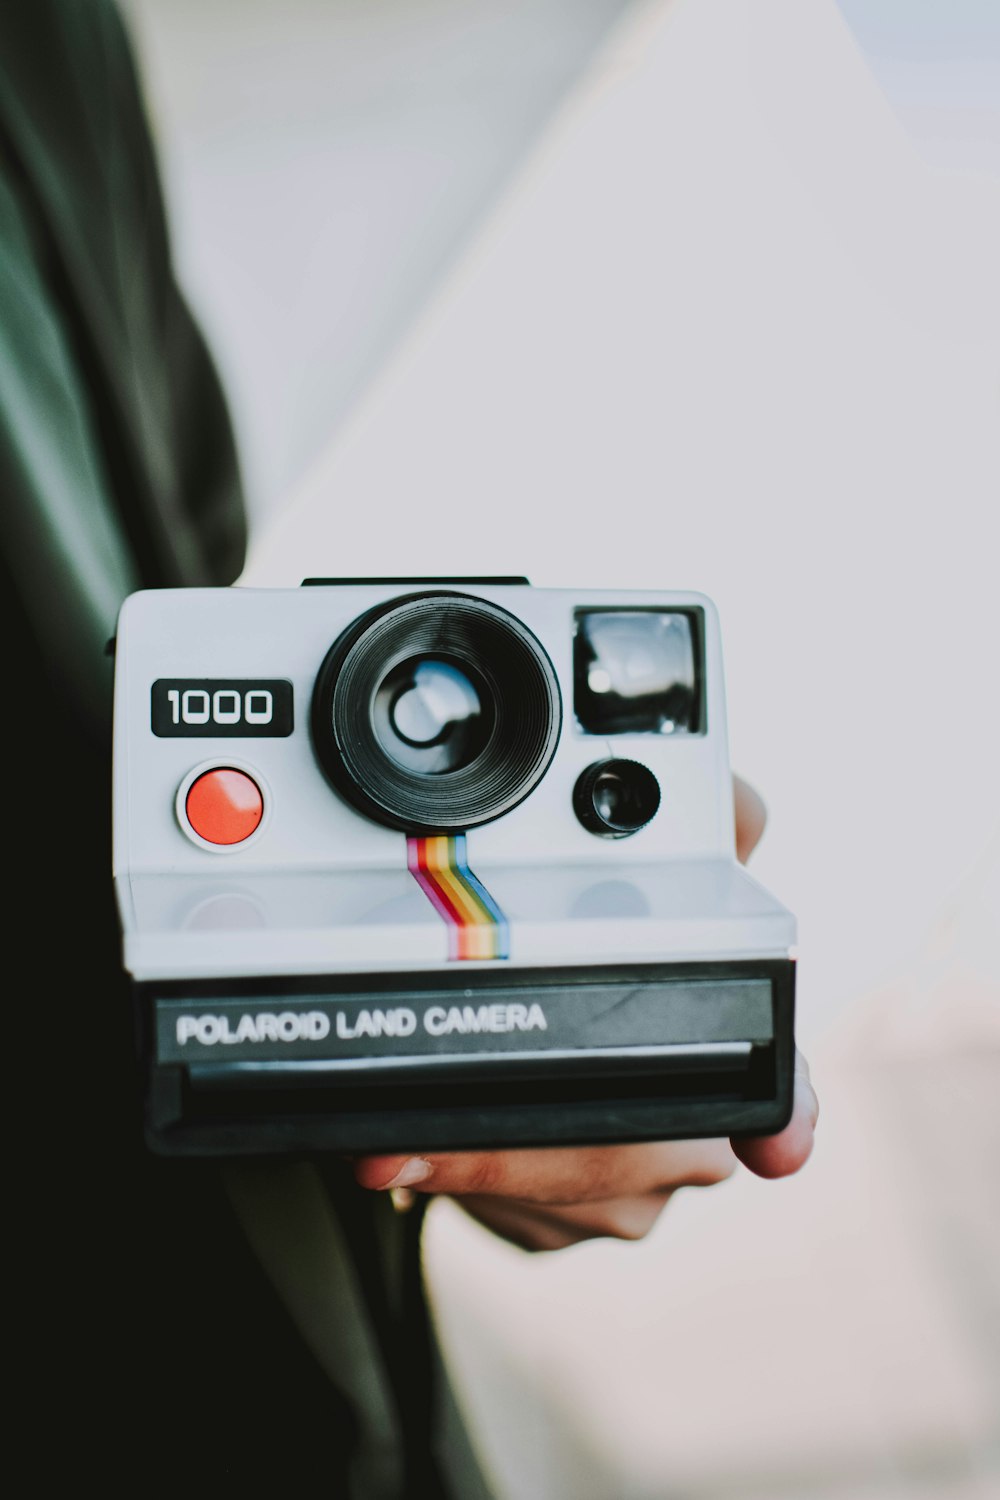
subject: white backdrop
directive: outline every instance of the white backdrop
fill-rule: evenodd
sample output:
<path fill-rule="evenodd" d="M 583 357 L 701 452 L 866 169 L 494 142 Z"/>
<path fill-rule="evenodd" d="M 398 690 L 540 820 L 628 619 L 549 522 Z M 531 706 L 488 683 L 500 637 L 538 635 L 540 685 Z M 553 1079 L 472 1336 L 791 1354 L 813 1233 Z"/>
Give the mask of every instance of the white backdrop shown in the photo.
<path fill-rule="evenodd" d="M 725 631 L 734 761 L 769 800 L 772 823 L 755 868 L 801 916 L 803 1033 L 807 1038 L 842 1006 L 917 964 L 928 935 L 955 905 L 979 904 L 997 861 L 996 561 L 1000 488 L 1000 187 L 985 176 L 935 171 L 915 150 L 892 114 L 833 4 L 675 2 L 633 12 L 576 90 L 485 228 L 275 523 L 262 531 L 245 580 L 294 583 L 307 573 L 527 572 L 536 584 L 696 587 L 717 599 Z"/>

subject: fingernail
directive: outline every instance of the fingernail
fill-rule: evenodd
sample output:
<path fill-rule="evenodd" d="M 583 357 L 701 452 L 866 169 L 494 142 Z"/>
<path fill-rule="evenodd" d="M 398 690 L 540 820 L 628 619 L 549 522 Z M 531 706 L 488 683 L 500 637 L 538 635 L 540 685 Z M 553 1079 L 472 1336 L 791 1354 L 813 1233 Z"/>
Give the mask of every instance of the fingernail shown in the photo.
<path fill-rule="evenodd" d="M 383 1185 L 385 1190 L 391 1190 L 411 1187 L 425 1180 L 432 1174 L 433 1168 L 431 1163 L 425 1159 L 416 1157 L 408 1159 L 397 1173 L 390 1181 Z"/>

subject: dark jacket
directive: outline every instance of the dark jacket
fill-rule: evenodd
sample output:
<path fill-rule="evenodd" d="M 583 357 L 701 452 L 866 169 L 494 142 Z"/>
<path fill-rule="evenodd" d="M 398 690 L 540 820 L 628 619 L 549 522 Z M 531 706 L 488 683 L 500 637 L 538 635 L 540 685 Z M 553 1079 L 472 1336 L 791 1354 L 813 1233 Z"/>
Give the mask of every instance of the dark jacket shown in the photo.
<path fill-rule="evenodd" d="M 8 875 L 14 875 L 14 910 L 8 912 L 8 1014 L 20 1017 L 7 1071 L 18 1097 L 8 1149 L 24 1184 L 15 1235 L 25 1250 L 17 1297 L 27 1325 L 20 1384 L 38 1488 L 106 1481 L 133 1494 L 182 1476 L 197 1492 L 278 1483 L 282 1495 L 434 1496 L 443 1492 L 429 1434 L 439 1430 L 414 1219 L 395 1216 L 387 1199 L 360 1192 L 339 1162 L 219 1164 L 155 1160 L 142 1145 L 127 985 L 121 973 L 110 879 L 110 641 L 121 599 L 136 587 L 231 583 L 242 564 L 245 530 L 232 437 L 215 371 L 172 276 L 164 216 L 144 113 L 119 16 L 106 0 L 5 0 L 0 15 L 0 601 L 3 621 Z M 461 1496 L 481 1493 L 472 1477 Z"/>

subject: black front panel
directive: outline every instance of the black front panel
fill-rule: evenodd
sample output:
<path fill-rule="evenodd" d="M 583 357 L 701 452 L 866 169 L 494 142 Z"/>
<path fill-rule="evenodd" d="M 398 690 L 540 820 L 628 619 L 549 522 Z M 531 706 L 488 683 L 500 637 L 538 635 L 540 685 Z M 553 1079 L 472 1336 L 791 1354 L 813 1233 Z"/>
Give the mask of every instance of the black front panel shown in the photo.
<path fill-rule="evenodd" d="M 588 970 L 480 971 L 471 985 L 467 973 L 162 984 L 140 988 L 149 1067 L 148 1132 L 152 1146 L 167 1153 L 224 1154 L 320 1149 L 359 1151 L 452 1149 L 766 1133 L 782 1128 L 791 1110 L 794 965 L 786 960 Z"/>
<path fill-rule="evenodd" d="M 497 1059 L 509 1054 L 586 1049 L 669 1046 L 735 1042 L 766 1043 L 772 1039 L 771 986 L 767 979 L 678 980 L 647 983 L 525 986 L 509 984 L 486 991 L 388 991 L 380 994 L 211 1000 L 161 999 L 155 1002 L 157 1063 L 205 1064 L 364 1060 L 373 1066 L 381 1059 L 399 1060 L 475 1054 Z"/>

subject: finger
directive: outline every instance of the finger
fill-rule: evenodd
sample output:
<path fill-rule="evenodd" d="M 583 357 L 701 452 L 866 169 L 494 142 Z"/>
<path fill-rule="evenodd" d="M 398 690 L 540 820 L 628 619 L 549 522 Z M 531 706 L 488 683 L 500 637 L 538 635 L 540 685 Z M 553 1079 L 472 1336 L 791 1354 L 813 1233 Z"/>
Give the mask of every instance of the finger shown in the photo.
<path fill-rule="evenodd" d="M 494 1234 L 523 1250 L 538 1252 L 564 1249 L 579 1242 L 579 1236 L 575 1229 L 563 1224 L 549 1212 L 542 1211 L 536 1206 L 501 1198 L 476 1195 L 454 1199 L 472 1217 Z"/>
<path fill-rule="evenodd" d="M 408 1186 L 423 1192 L 501 1196 L 542 1204 L 567 1204 L 643 1195 L 684 1185 L 708 1185 L 729 1176 L 736 1163 L 728 1141 L 654 1143 L 606 1147 L 545 1149 L 468 1153 L 428 1154 L 413 1158 L 400 1155 L 365 1157 L 355 1164 L 356 1179 L 365 1187 L 380 1189 Z"/>
<path fill-rule="evenodd" d="M 472 1194 L 455 1200 L 463 1209 L 493 1232 L 524 1249 L 535 1251 L 560 1249 L 597 1238 L 613 1238 L 625 1241 L 639 1241 L 650 1232 L 672 1194 L 665 1192 L 644 1197 L 612 1200 L 607 1202 L 560 1207 L 544 1207 L 515 1200 Z"/>
<path fill-rule="evenodd" d="M 734 1152 L 749 1169 L 761 1177 L 778 1178 L 794 1174 L 805 1164 L 813 1149 L 815 1128 L 819 1113 L 819 1103 L 811 1084 L 808 1065 L 801 1053 L 796 1054 L 793 1114 L 788 1126 L 777 1135 L 732 1141 Z"/>
<path fill-rule="evenodd" d="M 737 858 L 744 864 L 762 837 L 767 819 L 766 806 L 757 792 L 741 778 L 734 775 L 732 779 L 736 846 Z"/>

